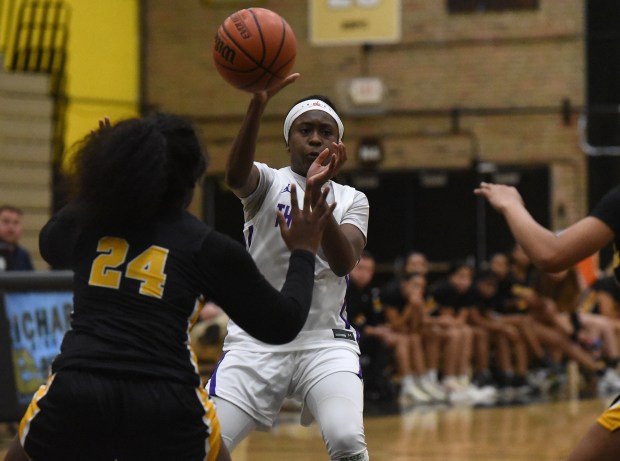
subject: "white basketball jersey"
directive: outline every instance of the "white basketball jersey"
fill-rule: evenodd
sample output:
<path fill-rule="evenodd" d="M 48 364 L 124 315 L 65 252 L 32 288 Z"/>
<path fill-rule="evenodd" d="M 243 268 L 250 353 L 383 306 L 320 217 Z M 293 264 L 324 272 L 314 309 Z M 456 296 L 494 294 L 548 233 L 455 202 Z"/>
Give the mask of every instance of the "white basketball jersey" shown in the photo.
<path fill-rule="evenodd" d="M 255 163 L 260 173 L 258 188 L 249 196 L 243 199 L 245 221 L 244 232 L 247 247 L 261 272 L 274 287 L 281 289 L 284 283 L 289 263 L 290 252 L 281 236 L 276 217 L 278 209 L 290 221 L 290 188 L 293 183 L 297 186 L 298 203 L 302 206 L 306 178 L 295 173 L 288 167 L 277 170 L 260 163 Z M 253 338 L 230 320 L 223 350 L 282 351 L 304 350 L 337 345 L 352 349 L 359 353 L 356 332 L 347 320 L 345 306 L 346 278 L 333 274 L 319 247 L 316 259 L 314 288 L 309 316 L 302 330 L 292 342 L 282 345 L 269 345 Z M 339 224 L 347 223 L 358 227 L 366 238 L 367 234 L 369 204 L 366 196 L 353 188 L 329 181 L 328 203 L 337 202 L 333 215 Z M 252 309 L 262 309 L 258 306 L 247 306 Z"/>

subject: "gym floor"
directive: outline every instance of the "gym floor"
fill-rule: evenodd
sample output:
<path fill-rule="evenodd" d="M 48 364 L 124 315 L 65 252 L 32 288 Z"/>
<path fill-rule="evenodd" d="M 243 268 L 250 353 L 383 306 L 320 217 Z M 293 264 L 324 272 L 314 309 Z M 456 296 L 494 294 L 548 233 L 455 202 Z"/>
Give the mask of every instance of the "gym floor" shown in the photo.
<path fill-rule="evenodd" d="M 469 406 L 438 406 L 401 408 L 389 407 L 368 407 L 365 421 L 366 437 L 372 461 L 560 461 L 564 459 L 606 406 L 610 403 L 611 399 L 591 398 L 582 400 L 563 400 L 487 408 L 476 408 Z M 318 426 L 314 425 L 308 428 L 300 426 L 298 412 L 288 411 L 282 413 L 275 427 L 269 432 L 255 432 L 233 452 L 233 461 L 271 461 L 279 459 L 294 459 L 298 461 L 325 461 L 327 457 Z M 7 444 L 12 436 L 9 426 L 0 427 L 0 460 L 4 457 Z"/>

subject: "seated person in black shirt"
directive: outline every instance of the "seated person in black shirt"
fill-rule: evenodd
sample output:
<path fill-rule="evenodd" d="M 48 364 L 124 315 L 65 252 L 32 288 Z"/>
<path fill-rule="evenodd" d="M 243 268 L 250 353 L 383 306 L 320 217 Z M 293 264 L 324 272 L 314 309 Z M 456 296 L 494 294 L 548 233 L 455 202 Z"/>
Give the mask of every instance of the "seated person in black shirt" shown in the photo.
<path fill-rule="evenodd" d="M 370 252 L 364 250 L 357 265 L 353 269 L 350 274 L 345 298 L 348 318 L 359 333 L 359 342 L 361 354 L 360 358 L 364 380 L 364 390 L 365 398 L 370 401 L 379 401 L 392 400 L 394 396 L 394 389 L 388 368 L 393 358 L 393 348 L 396 343 L 397 339 L 391 330 L 385 324 L 383 308 L 379 296 L 379 288 L 372 284 L 375 271 L 375 260 Z"/>
<path fill-rule="evenodd" d="M 444 402 L 447 397 L 445 390 L 437 383 L 437 368 L 439 360 L 439 353 L 442 342 L 450 343 L 451 349 L 450 357 L 454 357 L 457 345 L 455 337 L 447 335 L 444 339 L 441 331 L 428 321 L 428 315 L 426 303 L 426 278 L 423 274 L 415 273 L 404 273 L 401 278 L 386 285 L 381 291 L 381 303 L 383 304 L 387 325 L 398 338 L 406 340 L 403 346 L 401 341 L 395 351 L 401 379 L 401 400 L 411 400 L 416 403 Z"/>
<path fill-rule="evenodd" d="M 470 310 L 469 320 L 471 324 L 476 325 L 488 331 L 495 354 L 496 380 L 499 388 L 509 391 L 513 388 L 523 392 L 529 391 L 526 378 L 528 367 L 528 354 L 526 342 L 518 328 L 513 325 L 495 312 L 496 307 L 501 301 L 498 290 L 498 279 L 492 270 L 488 269 L 479 271 L 476 275 L 474 282 L 474 308 Z"/>
<path fill-rule="evenodd" d="M 455 399 L 475 400 L 479 398 L 490 401 L 495 398 L 496 391 L 492 386 L 492 376 L 489 369 L 489 337 L 487 331 L 475 325 L 469 325 L 469 319 L 470 311 L 475 304 L 472 287 L 474 269 L 465 261 L 454 261 L 446 277 L 436 284 L 430 295 L 434 307 L 434 314 L 441 325 L 460 330 L 465 338 L 456 376 L 445 376 L 443 381 L 445 386 L 451 391 Z M 477 392 L 478 388 L 484 388 L 484 395 Z M 470 380 L 470 370 L 473 366 L 474 373 Z"/>

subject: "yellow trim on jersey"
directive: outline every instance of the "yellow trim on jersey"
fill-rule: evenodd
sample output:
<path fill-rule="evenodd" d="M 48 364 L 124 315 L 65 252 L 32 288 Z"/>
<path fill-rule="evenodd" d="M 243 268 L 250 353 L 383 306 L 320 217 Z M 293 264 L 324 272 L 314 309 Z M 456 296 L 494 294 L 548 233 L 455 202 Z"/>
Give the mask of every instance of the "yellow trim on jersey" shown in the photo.
<path fill-rule="evenodd" d="M 191 333 L 192 328 L 198 323 L 200 316 L 200 312 L 207 302 L 201 294 L 195 301 L 194 309 L 188 320 L 188 327 L 186 332 L 187 338 L 186 344 L 190 355 L 190 361 L 195 371 L 199 376 L 200 372 L 197 355 L 196 354 L 194 345 L 192 344 Z"/>
<path fill-rule="evenodd" d="M 215 461 L 219 454 L 221 447 L 221 429 L 219 421 L 216 414 L 215 407 L 208 395 L 207 391 L 201 387 L 196 388 L 197 395 L 205 410 L 205 415 L 202 417 L 204 422 L 207 427 L 208 439 L 208 446 L 207 461 Z"/>
<path fill-rule="evenodd" d="M 48 376 L 46 384 L 40 386 L 34 395 L 23 417 L 20 422 L 18 430 L 19 439 L 23 447 L 25 438 L 29 431 L 30 425 L 31 422 L 40 411 L 38 403 L 47 393 L 56 375 L 52 374 Z"/>
<path fill-rule="evenodd" d="M 620 400 L 618 400 L 606 410 L 601 414 L 597 421 L 599 424 L 609 431 L 612 432 L 620 428 Z"/>
<path fill-rule="evenodd" d="M 592 313 L 597 305 L 597 294 L 595 290 L 590 290 L 584 298 L 578 307 L 578 311 L 584 313 Z"/>

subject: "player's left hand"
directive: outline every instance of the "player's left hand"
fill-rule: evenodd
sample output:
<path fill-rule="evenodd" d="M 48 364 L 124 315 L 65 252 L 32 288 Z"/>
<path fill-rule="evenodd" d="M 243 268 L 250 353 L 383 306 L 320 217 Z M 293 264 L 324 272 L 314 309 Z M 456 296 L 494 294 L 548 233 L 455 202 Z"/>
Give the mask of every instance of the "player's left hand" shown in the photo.
<path fill-rule="evenodd" d="M 331 154 L 329 149 L 325 148 L 318 156 L 309 168 L 307 175 L 306 188 L 306 192 L 310 194 L 312 206 L 314 206 L 317 202 L 321 195 L 321 190 L 324 184 L 334 176 L 337 165 L 337 157 L 335 154 Z"/>
<path fill-rule="evenodd" d="M 336 163 L 334 171 L 332 177 L 339 173 L 340 169 L 344 164 L 347 160 L 347 152 L 345 144 L 341 141 L 337 143 L 333 142 L 333 150 L 332 148 L 333 153 L 336 157 Z"/>
<path fill-rule="evenodd" d="M 309 179 L 315 177 L 323 184 L 335 176 L 339 171 L 342 166 L 347 160 L 346 147 L 343 142 L 333 143 L 333 149 L 326 148 L 322 151 L 310 166 L 307 173 L 307 178 Z"/>

